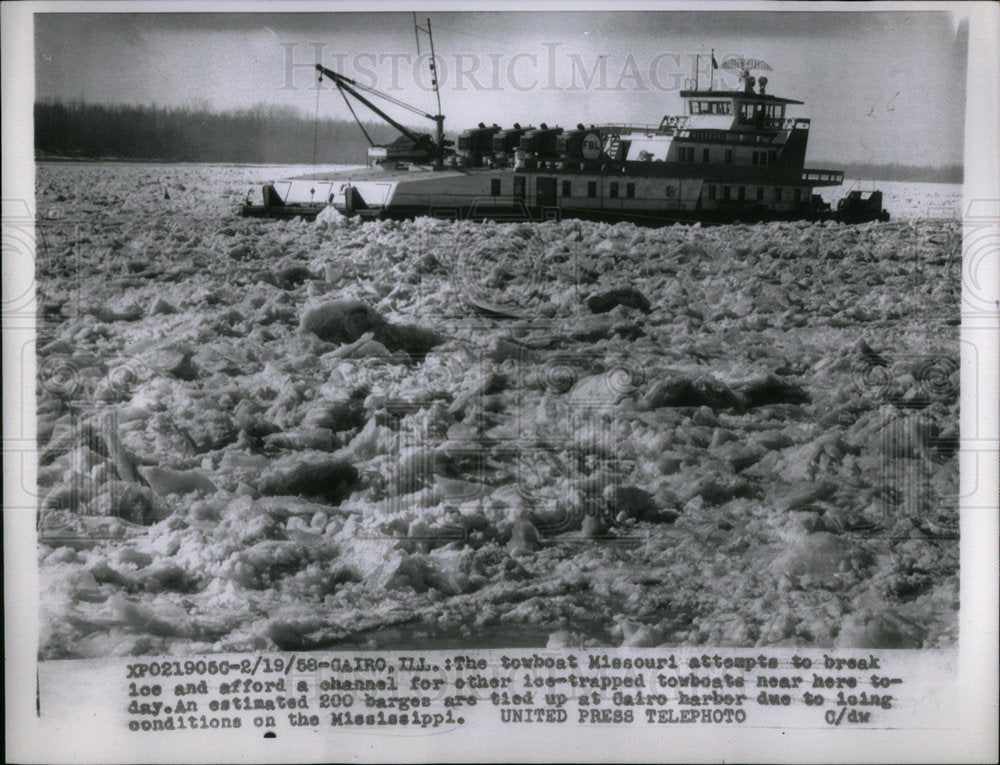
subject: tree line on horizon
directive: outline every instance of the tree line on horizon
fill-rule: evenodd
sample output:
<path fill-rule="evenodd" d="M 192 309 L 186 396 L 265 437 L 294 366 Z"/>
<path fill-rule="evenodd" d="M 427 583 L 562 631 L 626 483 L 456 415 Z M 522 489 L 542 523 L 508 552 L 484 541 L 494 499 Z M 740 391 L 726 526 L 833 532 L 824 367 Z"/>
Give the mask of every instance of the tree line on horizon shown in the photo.
<path fill-rule="evenodd" d="M 269 164 L 364 163 L 368 143 L 355 121 L 327 118 L 314 121 L 291 107 L 260 105 L 245 109 L 217 112 L 201 108 L 95 104 L 80 102 L 38 102 L 34 109 L 35 154 L 40 158 L 53 157 L 188 162 Z M 364 123 L 365 129 L 376 143 L 390 142 L 399 134 L 395 129 L 381 123 Z"/>
<path fill-rule="evenodd" d="M 250 108 L 217 112 L 205 107 L 173 107 L 52 101 L 36 103 L 34 111 L 35 153 L 39 158 L 52 157 L 157 161 L 260 164 L 363 163 L 368 143 L 356 122 L 326 117 L 317 121 L 292 107 L 260 104 Z M 962 183 L 962 165 L 936 167 L 907 165 L 898 163 L 861 163 L 836 161 L 825 163 L 843 170 L 846 177 L 877 180 Z M 399 135 L 393 127 L 380 122 L 364 122 L 365 129 L 376 143 L 388 143 Z"/>

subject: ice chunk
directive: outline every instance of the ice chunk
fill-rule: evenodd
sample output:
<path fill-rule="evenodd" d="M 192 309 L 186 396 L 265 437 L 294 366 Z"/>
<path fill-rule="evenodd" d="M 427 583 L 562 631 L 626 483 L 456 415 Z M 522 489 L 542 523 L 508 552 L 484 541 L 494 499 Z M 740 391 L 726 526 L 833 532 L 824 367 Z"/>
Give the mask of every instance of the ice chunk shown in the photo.
<path fill-rule="evenodd" d="M 835 644 L 836 648 L 897 649 L 915 649 L 923 647 L 926 632 L 925 628 L 903 617 L 891 609 L 875 611 L 865 609 L 859 613 L 849 614 L 844 620 Z"/>
<path fill-rule="evenodd" d="M 740 407 L 743 403 L 740 397 L 723 382 L 707 377 L 694 379 L 682 376 L 655 381 L 651 388 L 643 398 L 641 403 L 643 409 L 650 410 L 662 407 L 696 407 L 705 406 L 711 409 L 723 409 Z"/>
<path fill-rule="evenodd" d="M 186 470 L 180 471 L 165 467 L 141 466 L 137 470 L 156 494 L 163 496 L 171 494 L 187 494 L 195 492 L 214 493 L 217 489 L 210 479 L 198 470 Z"/>
<path fill-rule="evenodd" d="M 623 287 L 595 294 L 589 297 L 586 302 L 589 309 L 594 313 L 605 313 L 619 305 L 639 310 L 648 314 L 651 310 L 650 302 L 643 294 L 633 287 Z"/>
<path fill-rule="evenodd" d="M 831 587 L 835 584 L 833 580 L 841 574 L 854 570 L 868 557 L 848 539 L 826 532 L 816 532 L 783 544 L 784 549 L 775 557 L 769 567 L 776 576 L 786 575 L 793 577 L 809 576 L 817 584 L 822 587 Z"/>
<path fill-rule="evenodd" d="M 393 325 L 358 299 L 330 301 L 313 307 L 303 313 L 299 327 L 301 332 L 314 334 L 324 341 L 340 344 L 354 343 L 370 332 L 373 339 L 391 351 L 402 351 L 416 357 L 421 357 L 444 340 L 435 332 L 422 327 L 407 325 Z"/>
<path fill-rule="evenodd" d="M 352 492 L 359 479 L 359 472 L 353 465 L 339 460 L 327 459 L 311 461 L 296 461 L 276 466 L 264 475 L 259 486 L 262 495 L 294 495 L 322 497 L 332 504 L 338 504 Z"/>

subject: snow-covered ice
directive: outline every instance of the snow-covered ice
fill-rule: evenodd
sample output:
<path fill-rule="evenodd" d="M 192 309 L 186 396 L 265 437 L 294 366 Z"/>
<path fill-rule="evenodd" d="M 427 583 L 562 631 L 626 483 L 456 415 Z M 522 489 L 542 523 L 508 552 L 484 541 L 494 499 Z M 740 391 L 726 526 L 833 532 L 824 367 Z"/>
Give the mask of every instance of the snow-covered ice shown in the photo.
<path fill-rule="evenodd" d="M 790 223 L 646 229 L 629 224 L 409 222 L 361 223 L 329 214 L 314 222 L 248 220 L 234 214 L 249 185 L 283 173 L 259 168 L 65 163 L 38 165 L 38 400 L 42 654 L 44 658 L 331 647 L 617 645 L 928 647 L 955 645 L 958 607 L 957 470 L 960 226 L 942 211 L 959 203 L 956 187 L 893 189 L 886 199 L 892 222 L 860 225 Z"/>

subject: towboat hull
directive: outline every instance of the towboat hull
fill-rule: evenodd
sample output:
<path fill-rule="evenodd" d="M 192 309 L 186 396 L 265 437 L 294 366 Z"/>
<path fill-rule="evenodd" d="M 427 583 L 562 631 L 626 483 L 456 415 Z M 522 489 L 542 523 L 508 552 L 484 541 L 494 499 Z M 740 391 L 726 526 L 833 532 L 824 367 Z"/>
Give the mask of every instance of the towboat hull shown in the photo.
<path fill-rule="evenodd" d="M 532 221 L 574 219 L 655 226 L 697 222 L 711 224 L 792 220 L 835 220 L 854 223 L 888 219 L 878 191 L 865 198 L 853 191 L 833 208 L 812 194 L 813 183 L 789 186 L 715 183 L 704 178 L 610 173 L 521 172 L 508 168 L 449 168 L 441 170 L 422 168 L 387 170 L 365 168 L 265 184 L 256 201 L 248 199 L 241 211 L 244 216 L 312 219 L 330 205 L 343 215 L 365 219 L 410 219 L 423 216 L 461 220 Z"/>

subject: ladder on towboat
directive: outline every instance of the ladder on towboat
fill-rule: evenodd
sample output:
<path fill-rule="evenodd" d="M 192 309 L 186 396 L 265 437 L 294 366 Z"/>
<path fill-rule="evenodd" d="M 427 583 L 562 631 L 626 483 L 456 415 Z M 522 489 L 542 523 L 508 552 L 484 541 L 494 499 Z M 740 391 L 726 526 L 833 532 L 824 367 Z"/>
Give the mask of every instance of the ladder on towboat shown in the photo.
<path fill-rule="evenodd" d="M 608 149 L 608 157 L 613 161 L 617 161 L 620 159 L 619 155 L 621 148 L 621 139 L 619 135 L 616 134 L 612 136 Z"/>

